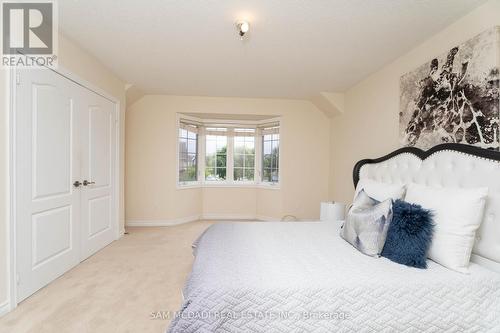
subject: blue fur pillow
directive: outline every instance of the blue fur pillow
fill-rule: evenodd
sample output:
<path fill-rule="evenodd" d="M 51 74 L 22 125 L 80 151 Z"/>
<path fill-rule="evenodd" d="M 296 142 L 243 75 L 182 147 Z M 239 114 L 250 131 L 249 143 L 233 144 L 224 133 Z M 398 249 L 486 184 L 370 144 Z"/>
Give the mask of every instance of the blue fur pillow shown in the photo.
<path fill-rule="evenodd" d="M 421 208 L 421 206 L 409 203 L 401 200 L 396 200 L 393 205 L 393 218 L 388 230 L 386 241 L 383 249 L 381 255 L 395 262 L 412 267 L 423 268 L 427 267 L 426 260 L 428 250 L 431 244 L 434 229 L 433 216 L 432 211 Z"/>

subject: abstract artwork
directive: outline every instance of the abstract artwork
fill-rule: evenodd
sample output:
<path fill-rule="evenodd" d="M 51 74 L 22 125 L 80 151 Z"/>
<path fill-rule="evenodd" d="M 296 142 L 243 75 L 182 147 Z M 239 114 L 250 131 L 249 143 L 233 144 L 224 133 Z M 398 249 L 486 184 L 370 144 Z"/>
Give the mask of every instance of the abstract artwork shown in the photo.
<path fill-rule="evenodd" d="M 432 60 L 413 71 L 402 76 L 400 83 L 400 136 L 403 146 L 413 146 L 423 149 L 428 149 L 435 145 L 443 143 L 463 143 L 490 149 L 499 150 L 500 144 L 499 133 L 500 111 L 499 87 L 500 35 L 500 28 L 496 27 L 480 34 L 459 46 L 453 48 L 443 55 Z"/>

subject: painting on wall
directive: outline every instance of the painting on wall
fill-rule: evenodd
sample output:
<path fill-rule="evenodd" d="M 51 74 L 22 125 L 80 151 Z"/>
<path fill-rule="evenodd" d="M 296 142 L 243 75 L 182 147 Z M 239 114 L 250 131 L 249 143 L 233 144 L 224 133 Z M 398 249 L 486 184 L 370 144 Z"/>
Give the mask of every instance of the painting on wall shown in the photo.
<path fill-rule="evenodd" d="M 403 146 L 413 146 L 423 149 L 428 149 L 435 145 L 443 143 L 461 143 L 473 145 L 488 149 L 499 150 L 500 144 L 499 132 L 500 112 L 499 84 L 500 38 L 500 28 L 496 27 L 480 34 L 459 46 L 421 66 L 415 70 L 402 76 L 400 83 L 400 136 Z"/>

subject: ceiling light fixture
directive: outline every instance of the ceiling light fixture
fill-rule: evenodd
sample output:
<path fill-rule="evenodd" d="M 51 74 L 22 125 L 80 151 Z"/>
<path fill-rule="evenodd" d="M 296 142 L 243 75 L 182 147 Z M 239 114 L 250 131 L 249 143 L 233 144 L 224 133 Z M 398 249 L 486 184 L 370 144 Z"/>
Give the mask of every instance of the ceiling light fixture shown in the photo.
<path fill-rule="evenodd" d="M 235 23 L 238 30 L 241 41 L 242 40 L 247 32 L 249 31 L 250 25 L 247 21 L 239 21 Z"/>

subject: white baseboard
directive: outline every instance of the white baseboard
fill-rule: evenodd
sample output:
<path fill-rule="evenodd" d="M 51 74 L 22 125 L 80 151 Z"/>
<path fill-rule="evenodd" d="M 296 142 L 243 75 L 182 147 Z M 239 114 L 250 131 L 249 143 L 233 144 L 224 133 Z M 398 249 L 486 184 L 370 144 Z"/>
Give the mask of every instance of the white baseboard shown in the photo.
<path fill-rule="evenodd" d="M 262 221 L 280 221 L 280 218 L 271 217 L 267 216 L 259 215 L 248 215 L 228 214 L 203 214 L 200 219 L 207 220 L 241 220 Z"/>
<path fill-rule="evenodd" d="M 10 312 L 11 308 L 10 307 L 10 303 L 8 300 L 0 304 L 0 317 L 3 316 L 9 312 Z"/>
<path fill-rule="evenodd" d="M 151 227 L 168 226 L 172 226 L 186 223 L 196 221 L 200 219 L 200 215 L 195 215 L 195 216 L 173 219 L 130 219 L 126 220 L 126 226 L 131 227 Z"/>
<path fill-rule="evenodd" d="M 206 220 L 255 220 L 257 219 L 255 215 L 247 214 L 224 214 L 211 213 L 207 214 L 203 214 L 201 215 L 201 219 Z"/>
<path fill-rule="evenodd" d="M 281 218 L 269 217 L 270 216 L 257 215 L 255 218 L 256 220 L 268 222 L 277 222 L 281 221 Z"/>

